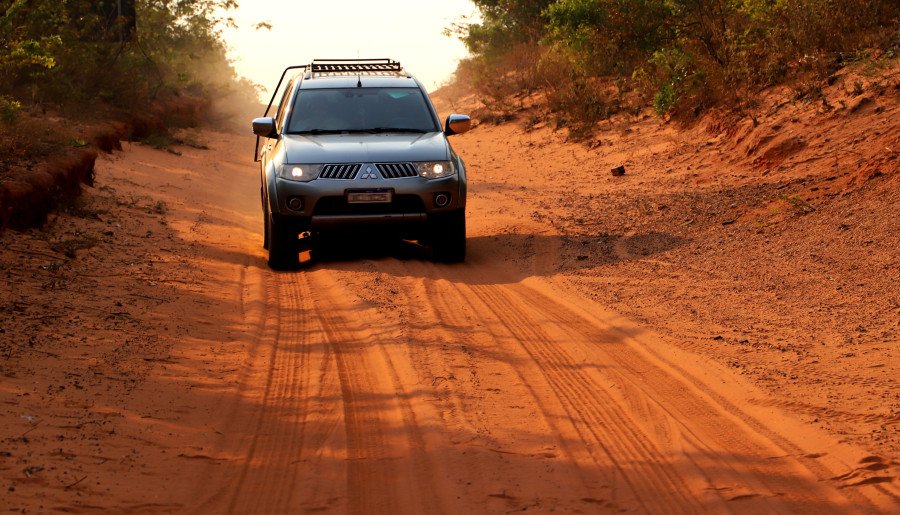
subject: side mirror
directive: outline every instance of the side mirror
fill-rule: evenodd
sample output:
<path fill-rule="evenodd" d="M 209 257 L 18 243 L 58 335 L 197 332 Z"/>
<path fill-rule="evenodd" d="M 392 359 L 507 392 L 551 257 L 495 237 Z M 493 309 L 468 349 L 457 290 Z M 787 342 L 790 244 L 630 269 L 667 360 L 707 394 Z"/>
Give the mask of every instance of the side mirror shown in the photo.
<path fill-rule="evenodd" d="M 275 119 L 270 117 L 263 118 L 257 118 L 253 120 L 252 125 L 254 134 L 261 137 L 270 138 L 276 138 L 277 134 L 275 126 Z"/>
<path fill-rule="evenodd" d="M 452 114 L 447 117 L 444 131 L 447 136 L 464 133 L 471 129 L 472 122 L 469 116 L 457 114 Z"/>

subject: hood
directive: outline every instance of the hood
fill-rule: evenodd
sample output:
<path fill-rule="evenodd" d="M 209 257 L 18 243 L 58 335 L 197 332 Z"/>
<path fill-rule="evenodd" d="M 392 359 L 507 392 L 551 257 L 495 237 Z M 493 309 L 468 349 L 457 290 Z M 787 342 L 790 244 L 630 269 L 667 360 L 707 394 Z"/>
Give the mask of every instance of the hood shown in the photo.
<path fill-rule="evenodd" d="M 425 134 L 399 134 L 395 133 L 373 134 L 298 135 L 284 135 L 285 150 L 288 163 L 297 164 L 353 163 L 437 161 L 444 161 L 450 158 L 449 147 L 443 133 L 436 132 Z"/>

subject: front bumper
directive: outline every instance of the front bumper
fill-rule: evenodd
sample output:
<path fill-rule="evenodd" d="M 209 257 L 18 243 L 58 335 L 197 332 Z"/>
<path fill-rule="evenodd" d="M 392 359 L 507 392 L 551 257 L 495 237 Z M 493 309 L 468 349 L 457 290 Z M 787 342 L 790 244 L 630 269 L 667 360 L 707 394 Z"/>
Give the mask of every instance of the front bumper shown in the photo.
<path fill-rule="evenodd" d="M 460 188 L 459 175 L 430 180 L 419 177 L 391 179 L 318 179 L 308 182 L 290 181 L 279 177 L 275 179 L 272 210 L 282 216 L 308 219 L 312 228 L 333 228 L 350 226 L 419 224 L 425 222 L 431 214 L 449 212 L 465 208 L 465 199 L 460 197 L 465 188 Z M 392 203 L 347 203 L 348 191 L 374 189 L 392 191 Z M 439 206 L 436 201 L 442 193 L 450 198 L 446 205 Z M 302 207 L 297 207 L 297 198 L 302 203 Z"/>
<path fill-rule="evenodd" d="M 419 225 L 424 224 L 427 220 L 428 215 L 424 213 L 416 214 L 395 214 L 373 215 L 331 215 L 313 216 L 310 221 L 310 228 L 315 230 L 336 229 L 348 227 L 382 226 L 391 225 Z"/>

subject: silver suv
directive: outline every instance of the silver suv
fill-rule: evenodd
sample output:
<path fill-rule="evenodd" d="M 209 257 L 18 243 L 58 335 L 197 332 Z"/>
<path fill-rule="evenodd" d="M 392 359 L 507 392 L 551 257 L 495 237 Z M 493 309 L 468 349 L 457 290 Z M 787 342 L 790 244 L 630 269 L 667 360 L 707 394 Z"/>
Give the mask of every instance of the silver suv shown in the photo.
<path fill-rule="evenodd" d="M 255 157 L 261 165 L 261 197 L 269 267 L 282 269 L 297 265 L 301 244 L 327 233 L 365 231 L 419 241 L 429 245 L 436 260 L 455 263 L 465 259 L 466 170 L 463 162 L 450 145 L 446 137 L 467 131 L 472 124 L 468 116 L 450 114 L 443 128 L 424 87 L 395 61 L 388 59 L 358 60 L 314 60 L 311 64 L 286 68 L 263 118 L 253 120 L 253 132 L 258 136 Z M 269 116 L 272 106 L 289 76 L 273 118 Z"/>

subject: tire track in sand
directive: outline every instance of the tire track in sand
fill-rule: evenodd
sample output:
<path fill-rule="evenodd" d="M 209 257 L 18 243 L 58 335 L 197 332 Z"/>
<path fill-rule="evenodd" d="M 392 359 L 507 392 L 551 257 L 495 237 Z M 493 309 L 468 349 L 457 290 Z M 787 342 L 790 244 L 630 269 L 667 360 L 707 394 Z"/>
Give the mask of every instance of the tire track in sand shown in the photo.
<path fill-rule="evenodd" d="M 578 487 L 587 497 L 595 478 L 590 478 L 580 465 L 579 450 L 573 449 L 570 441 L 563 437 L 564 431 L 559 427 L 567 422 L 560 419 L 558 410 L 550 410 L 539 393 L 533 379 L 526 374 L 529 368 L 521 366 L 499 353 L 492 353 L 489 349 L 496 351 L 496 338 L 485 329 L 479 334 L 470 333 L 474 319 L 484 321 L 483 312 L 473 308 L 469 300 L 449 281 L 435 278 L 434 267 L 428 267 L 432 269 L 423 273 L 428 277 L 424 282 L 422 298 L 428 299 L 430 310 L 423 325 L 430 318 L 438 321 L 434 328 L 448 341 L 460 338 L 460 333 L 467 331 L 466 339 L 469 343 L 478 346 L 478 352 L 487 354 L 495 362 L 506 362 L 536 405 L 538 412 L 551 433 L 550 437 L 560 451 L 565 462 L 572 466 L 567 470 L 575 477 L 566 477 L 567 484 L 573 481 L 578 483 Z M 480 420 L 476 408 L 466 409 L 466 404 L 454 387 L 446 391 L 447 403 L 473 434 L 480 428 L 490 434 L 490 420 Z M 416 310 L 413 314 L 421 314 L 422 310 Z M 477 366 L 478 362 L 473 362 L 470 366 Z"/>
<path fill-rule="evenodd" d="M 256 415 L 258 421 L 253 431 L 244 464 L 234 488 L 234 493 L 227 511 L 234 513 L 263 512 L 271 513 L 284 511 L 289 507 L 295 484 L 296 467 L 290 465 L 302 455 L 304 429 L 309 400 L 309 349 L 305 337 L 305 311 L 299 285 L 290 276 L 276 276 L 266 300 L 268 305 L 274 305 L 277 315 L 272 319 L 266 340 L 271 346 L 265 385 Z"/>
<path fill-rule="evenodd" d="M 238 299 L 241 324 L 248 336 L 245 340 L 247 347 L 246 356 L 239 368 L 234 391 L 221 395 L 221 402 L 225 404 L 222 431 L 216 431 L 223 436 L 215 445 L 213 456 L 229 456 L 242 463 L 235 479 L 230 469 L 228 477 L 209 483 L 218 487 L 215 491 L 209 491 L 204 483 L 199 485 L 196 496 L 201 499 L 194 511 L 203 514 L 214 507 L 221 512 L 236 501 L 236 484 L 245 482 L 250 472 L 252 456 L 258 443 L 258 436 L 250 440 L 248 452 L 243 452 L 244 443 L 242 438 L 247 434 L 258 435 L 263 418 L 259 416 L 265 405 L 257 401 L 260 369 L 264 370 L 265 393 L 270 390 L 274 377 L 273 361 L 276 356 L 277 334 L 282 316 L 281 304 L 276 301 L 279 293 L 279 286 L 268 274 L 254 273 L 248 257 L 240 268 L 236 294 Z M 210 474 L 215 477 L 223 475 L 218 466 L 210 469 Z"/>
<path fill-rule="evenodd" d="M 854 493 L 842 495 L 836 489 L 821 485 L 818 478 L 795 459 L 771 459 L 786 453 L 777 446 L 689 388 L 678 377 L 647 360 L 614 335 L 537 291 L 519 284 L 500 287 L 472 286 L 472 290 L 534 357 L 579 414 L 586 417 L 593 437 L 609 442 L 608 452 L 625 454 L 626 460 L 649 459 L 653 466 L 634 469 L 629 475 L 657 474 L 659 479 L 682 475 L 692 483 L 695 499 L 708 498 L 712 491 L 727 500 L 740 501 L 745 509 L 752 505 L 764 510 L 793 511 L 851 506 L 862 500 Z M 567 348 L 578 348 L 589 355 L 600 356 L 606 365 L 601 373 L 624 387 L 619 399 L 605 393 L 601 385 L 607 381 L 592 380 L 599 372 L 576 374 L 580 364 L 567 352 Z M 659 437 L 652 429 L 659 421 L 634 419 L 648 415 L 671 427 L 676 434 L 678 445 Z M 634 486 L 645 489 L 638 497 L 644 498 L 666 482 L 634 481 Z M 630 441 L 632 432 L 646 443 L 642 446 Z M 698 489 L 698 477 L 708 484 L 704 492 Z M 593 402 L 602 407 L 600 414 L 590 409 Z M 649 413 L 634 407 L 650 405 Z M 711 481 L 707 470 L 712 472 L 716 482 Z M 548 330 L 557 338 L 547 337 Z"/>
<path fill-rule="evenodd" d="M 668 372 L 630 347 L 625 341 L 634 338 L 628 330 L 593 322 L 532 288 L 519 284 L 507 287 L 519 298 L 523 299 L 535 310 L 539 310 L 561 327 L 576 341 L 586 345 L 588 349 L 604 355 L 618 366 L 620 379 L 630 385 L 631 393 L 649 398 L 677 426 L 677 430 L 688 439 L 707 464 L 713 464 L 718 471 L 718 483 L 730 476 L 757 483 L 782 498 L 782 502 L 795 511 L 819 504 L 832 508 L 847 506 L 868 506 L 873 510 L 887 499 L 877 497 L 873 499 L 853 490 L 838 491 L 843 485 L 829 485 L 822 482 L 833 479 L 834 473 L 815 459 L 803 455 L 807 453 L 776 432 L 743 413 L 739 408 L 695 379 L 683 368 L 660 359 L 673 372 Z M 872 487 L 895 504 L 898 498 L 895 491 L 886 489 L 881 483 Z M 723 457 L 736 455 L 745 457 L 740 469 Z"/>
<path fill-rule="evenodd" d="M 251 354 L 243 370 L 225 431 L 224 454 L 239 455 L 240 468 L 212 471 L 235 476 L 220 482 L 224 486 L 199 505 L 198 512 L 225 511 L 232 513 L 286 513 L 342 509 L 355 513 L 412 511 L 442 513 L 434 482 L 434 473 L 416 417 L 386 344 L 390 335 L 374 334 L 363 321 L 365 308 L 347 301 L 346 292 L 339 292 L 327 272 L 271 275 L 263 271 L 242 276 L 242 282 L 260 280 L 261 299 L 247 292 L 255 309 L 246 309 L 245 318 L 257 314 L 253 330 Z"/>
<path fill-rule="evenodd" d="M 443 513 L 434 482 L 434 467 L 429 460 L 421 431 L 417 426 L 415 414 L 387 346 L 397 344 L 390 333 L 376 333 L 371 328 L 379 326 L 376 311 L 348 300 L 350 296 L 338 291 L 336 282 L 324 272 L 307 275 L 316 293 L 315 313 L 322 326 L 325 338 L 334 356 L 340 384 L 346 442 L 348 512 L 353 513 L 395 513 L 406 512 Z"/>
<path fill-rule="evenodd" d="M 522 311 L 522 301 L 510 301 L 500 290 L 502 286 L 473 286 L 468 288 L 496 318 L 505 332 L 518 342 L 539 367 L 568 413 L 580 436 L 600 470 L 611 469 L 611 473 L 606 480 L 612 487 L 611 501 L 623 507 L 634 502 L 641 511 L 663 512 L 674 509 L 686 512 L 703 510 L 703 502 L 693 496 L 667 458 L 649 443 L 649 439 L 633 424 L 614 401 L 605 395 L 605 390 L 580 371 L 562 349 L 566 342 L 551 337 L 536 324 L 534 318 Z"/>

